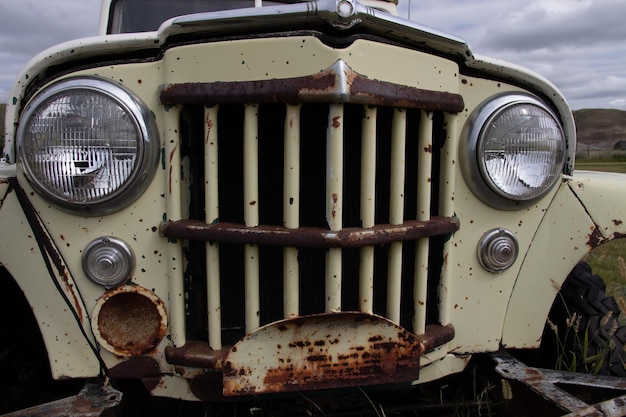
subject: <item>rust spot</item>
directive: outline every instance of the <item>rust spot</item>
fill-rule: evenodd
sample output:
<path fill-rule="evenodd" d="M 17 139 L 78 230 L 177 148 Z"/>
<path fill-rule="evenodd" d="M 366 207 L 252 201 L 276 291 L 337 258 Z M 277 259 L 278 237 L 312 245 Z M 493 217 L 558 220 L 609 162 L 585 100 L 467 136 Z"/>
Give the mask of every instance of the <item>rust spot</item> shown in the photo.
<path fill-rule="evenodd" d="M 615 219 L 614 218 L 613 222 L 615 226 L 618 226 L 622 224 L 623 222 L 623 221 Z"/>
<path fill-rule="evenodd" d="M 256 201 L 250 201 L 249 205 L 252 206 L 256 205 Z"/>
<path fill-rule="evenodd" d="M 424 148 L 424 151 L 427 153 L 432 153 L 432 145 L 428 145 L 428 146 Z"/>
<path fill-rule="evenodd" d="M 338 129 L 341 125 L 340 124 L 340 116 L 335 116 L 337 117 L 333 117 L 332 122 L 332 126 L 334 129 Z"/>
<path fill-rule="evenodd" d="M 210 117 L 209 114 L 207 114 L 205 122 L 206 128 L 207 133 L 206 134 L 205 143 L 209 143 L 210 132 L 214 126 L 214 122 L 213 121 Z"/>
<path fill-rule="evenodd" d="M 592 227 L 591 232 L 588 236 L 587 246 L 588 245 L 592 249 L 598 246 L 603 243 L 604 239 L 604 238 L 600 232 L 596 227 Z"/>

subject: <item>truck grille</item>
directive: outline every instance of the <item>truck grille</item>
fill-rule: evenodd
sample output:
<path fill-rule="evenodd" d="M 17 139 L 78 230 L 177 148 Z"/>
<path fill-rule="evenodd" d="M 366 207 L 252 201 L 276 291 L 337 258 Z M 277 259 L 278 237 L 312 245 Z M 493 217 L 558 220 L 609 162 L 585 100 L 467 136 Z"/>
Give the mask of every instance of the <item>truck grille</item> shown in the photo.
<path fill-rule="evenodd" d="M 161 100 L 165 106 L 176 106 L 181 162 L 183 213 L 161 224 L 161 234 L 171 239 L 184 239 L 186 252 L 185 291 L 187 295 L 187 338 L 208 340 L 214 350 L 233 343 L 264 324 L 291 317 L 337 311 L 362 311 L 382 315 L 421 335 L 426 324 L 438 322 L 438 290 L 445 238 L 458 229 L 458 221 L 448 213 L 440 213 L 441 152 L 446 136 L 446 123 L 464 106 L 460 95 L 429 91 L 370 80 L 354 72 L 340 60 L 331 69 L 317 75 L 291 79 L 236 83 L 201 83 L 168 85 L 162 89 Z"/>

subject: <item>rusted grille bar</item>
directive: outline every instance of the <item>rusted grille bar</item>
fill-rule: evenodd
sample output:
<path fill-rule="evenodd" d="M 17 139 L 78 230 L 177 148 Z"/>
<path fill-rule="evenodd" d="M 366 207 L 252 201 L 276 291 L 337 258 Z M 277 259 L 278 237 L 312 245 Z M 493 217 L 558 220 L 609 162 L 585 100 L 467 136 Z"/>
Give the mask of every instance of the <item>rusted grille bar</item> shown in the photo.
<path fill-rule="evenodd" d="M 292 229 L 276 226 L 261 225 L 257 227 L 247 227 L 241 224 L 221 222 L 213 224 L 208 224 L 201 221 L 187 220 L 163 222 L 160 227 L 161 236 L 171 238 L 230 243 L 309 248 L 358 248 L 362 247 L 388 244 L 399 241 L 413 240 L 424 237 L 446 235 L 459 230 L 459 224 L 456 218 L 435 216 L 429 222 L 413 221 L 406 221 L 399 225 L 379 224 L 369 228 L 344 228 L 339 231 L 331 231 L 327 229 L 307 227 Z"/>
<path fill-rule="evenodd" d="M 252 103 L 335 103 L 339 102 L 380 106 L 424 109 L 455 113 L 464 110 L 464 102 L 461 95 L 446 92 L 426 90 L 366 78 L 355 72 L 342 61 L 337 61 L 332 67 L 325 71 L 308 76 L 285 79 L 208 83 L 188 83 L 163 86 L 160 96 L 162 103 L 166 105 L 187 104 Z"/>

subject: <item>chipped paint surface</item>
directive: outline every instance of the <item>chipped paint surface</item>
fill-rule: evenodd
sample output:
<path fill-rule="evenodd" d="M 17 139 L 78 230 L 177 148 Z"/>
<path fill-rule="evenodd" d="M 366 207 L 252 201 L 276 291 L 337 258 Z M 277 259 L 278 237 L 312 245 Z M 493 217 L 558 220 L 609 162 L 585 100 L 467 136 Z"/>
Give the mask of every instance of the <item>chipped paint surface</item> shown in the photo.
<path fill-rule="evenodd" d="M 384 318 L 366 313 L 345 312 L 309 316 L 285 320 L 260 328 L 237 343 L 224 360 L 224 395 L 240 395 L 303 390 L 411 381 L 418 378 L 420 357 L 424 347 L 417 337 Z"/>

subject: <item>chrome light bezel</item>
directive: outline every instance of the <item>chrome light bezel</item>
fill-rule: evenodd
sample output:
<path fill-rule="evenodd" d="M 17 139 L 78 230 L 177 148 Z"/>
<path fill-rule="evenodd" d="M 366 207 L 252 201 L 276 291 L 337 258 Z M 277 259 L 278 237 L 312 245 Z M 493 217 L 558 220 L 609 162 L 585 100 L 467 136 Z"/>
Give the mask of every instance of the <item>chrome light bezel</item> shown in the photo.
<path fill-rule="evenodd" d="M 506 93 L 485 101 L 471 114 L 463 129 L 459 146 L 459 158 L 461 170 L 467 184 L 476 197 L 486 204 L 492 207 L 505 210 L 512 210 L 521 209 L 532 205 L 549 193 L 561 177 L 566 159 L 566 140 L 562 125 L 559 119 L 552 109 L 536 97 L 523 93 Z M 560 146 L 561 158 L 555 166 L 556 174 L 542 187 L 533 195 L 529 197 L 512 197 L 500 188 L 491 180 L 482 163 L 480 154 L 486 128 L 495 118 L 517 105 L 526 105 L 535 107 L 550 117 L 558 128 L 560 136 Z"/>
<path fill-rule="evenodd" d="M 108 289 L 114 288 L 124 284 L 132 278 L 136 264 L 136 259 L 133 250 L 127 243 L 120 239 L 112 236 L 101 237 L 90 242 L 83 251 L 82 256 L 82 264 L 83 270 L 86 275 L 91 281 Z"/>
<path fill-rule="evenodd" d="M 16 135 L 19 166 L 34 189 L 53 205 L 67 211 L 82 215 L 93 216 L 108 214 L 119 210 L 129 205 L 137 199 L 149 185 L 158 166 L 160 141 L 154 116 L 138 97 L 120 84 L 97 77 L 78 77 L 61 80 L 45 88 L 34 96 L 28 103 L 20 119 Z M 131 172 L 119 187 L 102 197 L 91 201 L 82 201 L 77 199 L 65 198 L 58 192 L 53 191 L 51 186 L 42 179 L 33 168 L 34 163 L 29 158 L 26 142 L 29 127 L 33 119 L 42 108 L 57 98 L 74 93 L 85 93 L 85 92 L 100 96 L 111 101 L 120 107 L 134 127 L 137 138 L 137 156 Z"/>

